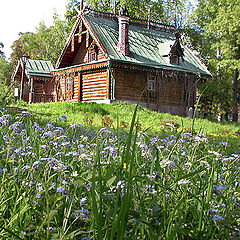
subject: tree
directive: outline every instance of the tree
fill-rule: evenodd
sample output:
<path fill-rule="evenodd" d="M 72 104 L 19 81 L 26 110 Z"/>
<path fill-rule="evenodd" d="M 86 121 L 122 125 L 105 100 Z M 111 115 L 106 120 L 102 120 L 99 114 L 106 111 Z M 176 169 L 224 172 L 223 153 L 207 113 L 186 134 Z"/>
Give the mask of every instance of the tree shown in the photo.
<path fill-rule="evenodd" d="M 12 95 L 11 92 L 10 83 L 11 79 L 10 70 L 10 66 L 8 62 L 6 61 L 4 57 L 0 57 L 0 90 L 1 88 L 0 95 L 0 105 L 4 105 L 8 104 L 11 100 Z"/>
<path fill-rule="evenodd" d="M 239 60 L 240 48 L 239 49 L 240 41 L 240 24 L 239 22 L 240 0 L 199 0 L 197 8 L 192 16 L 192 18 L 186 31 L 194 47 L 203 57 L 203 61 L 207 62 L 209 68 L 213 75 L 213 80 L 207 83 L 208 87 L 203 94 L 202 100 L 211 98 L 212 111 L 217 112 L 216 108 L 227 115 L 230 111 L 230 105 L 232 105 L 232 119 L 237 122 L 237 105 L 239 101 L 239 89 L 238 85 L 239 77 L 239 68 L 240 64 Z"/>
<path fill-rule="evenodd" d="M 4 53 L 1 49 L 2 48 L 4 48 L 4 45 L 1 41 L 0 43 L 0 57 L 4 57 Z"/>

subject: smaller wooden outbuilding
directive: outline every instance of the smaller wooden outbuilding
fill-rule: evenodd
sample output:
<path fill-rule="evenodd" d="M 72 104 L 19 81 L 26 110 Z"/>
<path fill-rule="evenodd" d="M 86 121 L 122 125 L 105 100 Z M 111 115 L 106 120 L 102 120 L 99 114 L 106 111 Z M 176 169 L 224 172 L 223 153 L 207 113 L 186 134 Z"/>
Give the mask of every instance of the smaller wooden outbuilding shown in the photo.
<path fill-rule="evenodd" d="M 25 56 L 25 61 L 22 57 L 18 62 L 17 66 L 12 76 L 12 81 L 17 84 L 19 83 L 20 87 L 20 94 L 19 98 L 29 103 L 40 102 L 50 102 L 55 101 L 55 93 L 53 76 L 51 72 L 54 69 L 52 64 L 50 61 L 31 59 Z"/>

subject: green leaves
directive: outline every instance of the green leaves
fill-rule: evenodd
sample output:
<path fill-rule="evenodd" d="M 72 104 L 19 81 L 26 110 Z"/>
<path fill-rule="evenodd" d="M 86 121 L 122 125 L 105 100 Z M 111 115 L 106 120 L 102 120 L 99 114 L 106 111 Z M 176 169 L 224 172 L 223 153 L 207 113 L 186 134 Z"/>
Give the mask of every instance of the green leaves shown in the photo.
<path fill-rule="evenodd" d="M 189 25 L 192 30 L 187 30 L 194 48 L 200 52 L 203 59 L 207 64 L 209 69 L 213 76 L 213 80 L 202 87 L 206 89 L 201 100 L 201 108 L 210 115 L 215 116 L 216 118 L 218 111 L 225 115 L 227 121 L 232 108 L 237 108 L 236 103 L 235 103 L 239 97 L 239 90 L 238 83 L 239 79 L 236 79 L 234 71 L 240 68 L 240 17 L 239 13 L 240 9 L 240 0 L 200 0 L 198 5 L 192 17 L 192 23 Z"/>

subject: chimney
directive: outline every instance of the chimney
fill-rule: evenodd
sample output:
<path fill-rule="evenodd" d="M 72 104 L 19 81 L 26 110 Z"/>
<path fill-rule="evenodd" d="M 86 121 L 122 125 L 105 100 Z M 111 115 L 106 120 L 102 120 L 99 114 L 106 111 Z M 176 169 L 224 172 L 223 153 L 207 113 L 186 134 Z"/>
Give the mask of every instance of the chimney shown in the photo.
<path fill-rule="evenodd" d="M 129 49 L 128 34 L 128 30 L 129 20 L 127 7 L 124 7 L 123 9 L 122 7 L 119 13 L 119 19 L 118 17 L 119 23 L 119 41 L 117 47 L 118 49 L 123 55 L 128 56 L 129 56 Z"/>

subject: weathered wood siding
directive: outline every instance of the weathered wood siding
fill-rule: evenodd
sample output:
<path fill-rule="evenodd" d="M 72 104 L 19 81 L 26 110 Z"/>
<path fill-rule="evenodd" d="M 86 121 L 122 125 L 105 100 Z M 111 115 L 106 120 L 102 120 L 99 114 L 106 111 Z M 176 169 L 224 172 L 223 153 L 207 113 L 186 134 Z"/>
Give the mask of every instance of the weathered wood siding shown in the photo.
<path fill-rule="evenodd" d="M 116 81 L 115 96 L 116 100 L 117 100 L 138 101 L 141 94 L 146 86 L 146 79 L 143 73 L 144 72 L 119 69 L 115 69 L 114 74 Z"/>
<path fill-rule="evenodd" d="M 176 106 L 183 106 L 185 101 L 185 96 L 183 80 L 182 82 L 181 79 L 169 78 L 166 79 L 159 79 L 159 104 L 163 105 Z"/>
<path fill-rule="evenodd" d="M 77 65 L 82 63 L 86 63 L 88 59 L 87 60 L 88 52 L 85 46 L 83 45 L 85 44 L 81 44 L 81 45 L 77 54 L 74 60 L 73 59 L 72 65 Z"/>
<path fill-rule="evenodd" d="M 100 101 L 104 100 L 109 99 L 109 87 L 110 89 L 109 80 L 109 71 L 107 67 L 106 63 L 98 63 L 99 69 L 91 69 L 85 70 L 86 67 L 92 68 L 97 65 L 92 65 L 86 66 L 88 65 L 81 66 L 76 68 L 76 72 L 69 73 L 67 72 L 60 74 L 56 80 L 59 82 L 58 95 L 58 101 L 71 101 L 75 102 L 82 101 L 88 102 L 93 101 Z M 66 82 L 69 75 L 72 82 L 69 93 L 67 90 L 66 87 Z M 103 69 L 102 66 L 106 66 Z M 83 71 L 78 71 L 81 69 Z"/>
<path fill-rule="evenodd" d="M 87 101 L 85 102 L 94 101 L 104 100 L 108 99 L 107 92 L 108 94 L 107 85 L 108 80 L 107 75 L 107 71 L 106 69 L 104 70 L 99 70 L 87 72 L 82 74 L 82 101 Z"/>
<path fill-rule="evenodd" d="M 159 105 L 178 106 L 182 107 L 188 105 L 193 106 L 195 102 L 196 87 L 192 87 L 195 82 L 189 79 L 186 85 L 185 79 L 177 78 L 176 76 L 172 77 L 164 77 L 159 74 L 155 74 L 146 72 L 138 71 L 134 71 L 123 69 L 117 69 L 117 67 L 114 71 L 114 75 L 116 80 L 116 85 L 115 94 L 116 100 L 138 101 L 141 94 L 145 91 L 140 101 L 148 103 L 146 102 L 154 103 Z M 147 79 L 148 75 L 152 75 L 156 76 L 156 91 L 147 91 Z M 190 97 L 187 96 L 188 90 Z"/>
<path fill-rule="evenodd" d="M 73 96 L 72 101 L 74 102 L 78 102 L 78 98 L 79 86 L 79 78 L 77 73 L 74 78 L 73 89 Z"/>

